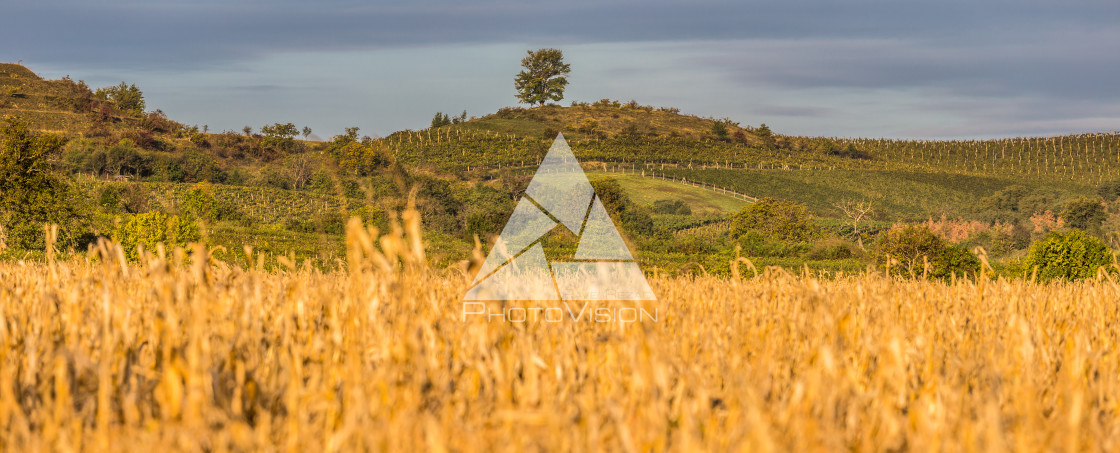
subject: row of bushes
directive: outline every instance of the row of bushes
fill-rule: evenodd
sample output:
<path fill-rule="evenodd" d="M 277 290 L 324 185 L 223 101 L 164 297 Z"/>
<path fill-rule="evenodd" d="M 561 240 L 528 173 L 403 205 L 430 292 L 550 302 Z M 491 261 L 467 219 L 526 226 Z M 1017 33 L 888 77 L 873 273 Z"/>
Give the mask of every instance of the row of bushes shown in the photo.
<path fill-rule="evenodd" d="M 863 251 L 842 240 L 820 240 L 824 233 L 816 226 L 804 205 L 768 197 L 732 216 L 731 234 L 747 255 L 771 257 L 799 257 L 809 259 L 841 259 L 864 256 Z M 909 225 L 892 228 L 879 234 L 871 252 L 874 262 L 892 275 L 921 276 L 933 278 L 972 277 L 981 274 L 983 264 L 980 257 L 963 244 L 950 243 L 925 225 Z M 1102 266 L 1111 272 L 1120 271 L 1120 266 L 1114 266 L 1114 255 L 1103 241 L 1078 229 L 1065 229 L 1052 232 L 1032 244 L 1025 258 L 1009 261 L 1007 268 L 1009 273 L 1046 281 L 1057 279 L 1073 280 L 1094 277 Z"/>

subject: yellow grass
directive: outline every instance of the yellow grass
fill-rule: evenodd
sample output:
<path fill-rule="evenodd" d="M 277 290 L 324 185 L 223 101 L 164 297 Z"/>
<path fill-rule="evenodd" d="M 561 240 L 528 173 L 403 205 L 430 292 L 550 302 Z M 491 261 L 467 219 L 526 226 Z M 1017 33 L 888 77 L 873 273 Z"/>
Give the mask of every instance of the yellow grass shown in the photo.
<path fill-rule="evenodd" d="M 651 278 L 660 301 L 643 305 L 658 312 L 659 320 L 634 323 L 463 321 L 460 298 L 469 282 L 461 271 L 435 271 L 424 266 L 414 213 L 405 213 L 406 225 L 380 238 L 352 225 L 348 232 L 350 273 L 324 274 L 289 262 L 289 272 L 269 273 L 202 259 L 205 249 L 196 249 L 192 265 L 179 252 L 126 266 L 118 248 L 104 243 L 88 259 L 38 264 L 0 263 L 0 450 L 240 451 L 245 450 L 326 451 L 937 451 L 1114 451 L 1120 448 L 1120 358 L 1117 351 L 1120 289 L 1112 281 L 1052 285 L 999 281 L 943 283 L 890 279 L 877 274 L 825 280 L 771 270 L 752 278 Z"/>

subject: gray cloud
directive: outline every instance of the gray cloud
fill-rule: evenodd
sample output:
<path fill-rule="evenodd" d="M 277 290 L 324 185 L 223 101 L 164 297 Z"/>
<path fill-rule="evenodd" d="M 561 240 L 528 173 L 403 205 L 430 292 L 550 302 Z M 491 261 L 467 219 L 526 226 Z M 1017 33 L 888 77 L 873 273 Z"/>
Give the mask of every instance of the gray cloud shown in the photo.
<path fill-rule="evenodd" d="M 783 106 L 779 105 L 759 105 L 752 108 L 755 113 L 767 116 L 782 116 L 805 117 L 823 117 L 832 113 L 833 109 L 822 107 Z"/>
<path fill-rule="evenodd" d="M 1114 2 L 1052 3 L 1039 1 L 951 1 L 916 3 L 887 0 L 870 1 L 748 2 L 724 1 L 688 2 L 534 2 L 487 1 L 470 3 L 443 1 L 400 2 L 296 1 L 191 2 L 187 3 L 122 1 L 96 3 L 46 0 L 8 3 L 0 21 L 0 42 L 6 43 L 4 51 L 50 62 L 103 63 L 110 66 L 151 67 L 214 65 L 280 50 L 341 50 L 419 45 L 535 41 L 566 44 L 588 42 L 820 38 L 890 38 L 905 37 L 981 39 L 1006 33 L 1009 26 L 1017 36 L 1038 30 L 1113 28 L 1120 9 Z"/>
<path fill-rule="evenodd" d="M 457 49 L 499 49 L 556 46 L 573 50 L 572 59 L 583 64 L 573 75 L 572 93 L 670 103 L 703 115 L 784 126 L 788 133 L 935 136 L 1045 133 L 1107 128 L 1120 117 L 1116 104 L 1120 100 L 1119 3 L 1110 0 L 1058 2 L 1040 0 L 926 1 L 875 0 L 776 2 L 722 0 L 681 3 L 662 0 L 535 2 L 492 0 L 470 3 L 446 1 L 201 1 L 193 2 L 118 0 L 105 2 L 8 0 L 0 8 L 0 61 L 23 60 L 33 66 L 96 81 L 139 80 L 150 98 L 201 122 L 209 115 L 250 123 L 260 125 L 278 116 L 308 115 L 316 130 L 340 131 L 349 117 L 370 118 L 379 128 L 422 127 L 429 110 L 452 108 L 483 112 L 513 100 L 509 80 L 488 84 L 489 77 L 516 69 L 516 50 L 498 71 L 471 66 L 494 65 L 495 58 L 458 55 Z M 355 89 L 381 73 L 392 75 L 376 82 L 397 84 L 395 88 Z M 454 82 L 486 85 L 464 96 Z M 342 55 L 374 56 L 376 61 L 346 62 Z M 239 103 L 217 112 L 201 110 L 235 99 Z M 417 66 L 409 78 L 405 69 L 379 70 L 392 65 Z M 230 94 L 203 103 L 215 90 Z M 581 61 L 576 49 L 595 54 Z M 419 61 L 409 53 L 442 61 Z M 419 119 L 402 118 L 403 108 Z"/>

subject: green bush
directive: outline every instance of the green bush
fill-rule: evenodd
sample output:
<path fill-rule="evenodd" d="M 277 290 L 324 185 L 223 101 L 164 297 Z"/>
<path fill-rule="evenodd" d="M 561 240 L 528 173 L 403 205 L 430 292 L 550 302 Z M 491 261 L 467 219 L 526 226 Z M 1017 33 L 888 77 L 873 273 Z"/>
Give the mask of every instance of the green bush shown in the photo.
<path fill-rule="evenodd" d="M 1043 239 L 1032 244 L 1027 256 L 1023 263 L 1024 271 L 1028 276 L 1037 269 L 1037 277 L 1043 281 L 1058 279 L 1076 280 L 1095 276 L 1099 267 L 1108 266 L 1114 262 L 1112 253 L 1105 243 L 1079 230 L 1071 230 L 1065 233 L 1052 232 Z"/>
<path fill-rule="evenodd" d="M 674 214 L 689 215 L 692 213 L 690 207 L 681 200 L 666 200 L 658 200 L 653 203 L 653 212 L 657 214 Z"/>
<path fill-rule="evenodd" d="M 808 242 L 819 236 L 821 232 L 819 227 L 812 222 L 808 209 L 804 205 L 790 201 L 766 197 L 736 213 L 732 217 L 731 233 L 733 237 L 738 237 L 750 231 L 754 231 L 776 239 L 799 242 Z"/>
<path fill-rule="evenodd" d="M 909 226 L 890 230 L 882 234 L 877 241 L 876 250 L 877 261 L 884 266 L 889 258 L 897 261 L 901 265 L 890 269 L 897 274 L 924 275 L 935 278 L 947 278 L 953 275 L 962 276 L 975 275 L 979 273 L 981 264 L 978 258 L 965 248 L 949 244 L 925 226 Z"/>
<path fill-rule="evenodd" d="M 116 210 L 121 201 L 119 192 L 117 188 L 112 186 L 105 186 L 100 190 L 98 198 L 98 204 L 103 207 L 111 211 Z"/>
<path fill-rule="evenodd" d="M 136 116 L 142 116 L 146 107 L 142 92 L 137 88 L 135 84 L 129 85 L 122 81 L 118 86 L 103 88 L 99 88 L 94 95 L 102 99 L 110 99 L 115 102 L 118 110 L 124 113 Z"/>
<path fill-rule="evenodd" d="M 183 197 L 181 201 L 181 206 L 183 213 L 208 222 L 213 222 L 216 218 L 217 211 L 216 207 L 216 203 L 208 185 L 204 184 L 197 184 L 190 189 Z"/>
<path fill-rule="evenodd" d="M 157 243 L 163 243 L 167 248 L 185 247 L 192 242 L 197 242 L 201 238 L 198 226 L 190 218 L 179 216 L 169 216 L 158 211 L 154 211 L 133 216 L 125 223 L 118 228 L 113 238 L 121 244 L 130 259 L 136 260 L 139 256 L 137 247 L 142 244 L 148 251 L 154 251 Z"/>
<path fill-rule="evenodd" d="M 977 256 L 964 247 L 947 244 L 931 262 L 932 267 L 928 275 L 935 278 L 949 278 L 955 275 L 961 277 L 975 276 L 979 274 L 981 267 L 981 263 Z"/>
<path fill-rule="evenodd" d="M 748 231 L 738 238 L 739 244 L 742 248 L 742 253 L 747 256 L 758 257 L 782 257 L 786 258 L 799 257 L 809 252 L 812 246 L 805 242 L 801 242 L 785 241 L 769 236 L 757 231 Z"/>
<path fill-rule="evenodd" d="M 849 259 L 859 257 L 861 252 L 855 244 L 841 239 L 828 239 L 814 244 L 805 257 L 812 260 L 832 260 Z"/>

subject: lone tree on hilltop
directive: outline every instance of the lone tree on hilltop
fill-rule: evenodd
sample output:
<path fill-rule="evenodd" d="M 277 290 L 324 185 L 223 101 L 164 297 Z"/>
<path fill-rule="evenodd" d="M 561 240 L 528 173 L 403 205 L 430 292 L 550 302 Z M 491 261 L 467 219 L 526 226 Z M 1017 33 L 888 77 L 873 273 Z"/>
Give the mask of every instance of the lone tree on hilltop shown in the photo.
<path fill-rule="evenodd" d="M 541 106 L 547 101 L 551 100 L 556 101 L 563 99 L 563 92 L 568 82 L 566 77 L 570 71 L 570 65 L 563 62 L 563 55 L 560 49 L 545 48 L 534 51 L 527 51 L 527 55 L 520 64 L 526 69 L 517 74 L 515 81 L 515 87 L 518 93 L 516 96 L 521 103 L 534 104 Z"/>

